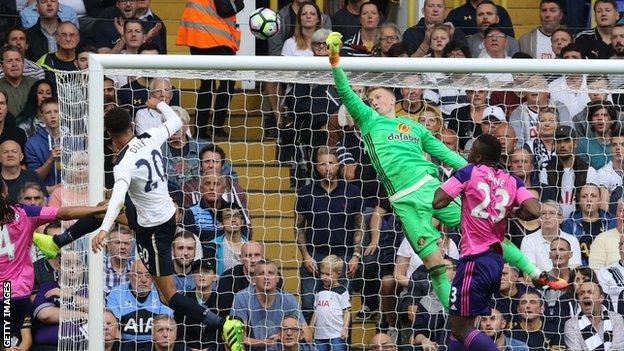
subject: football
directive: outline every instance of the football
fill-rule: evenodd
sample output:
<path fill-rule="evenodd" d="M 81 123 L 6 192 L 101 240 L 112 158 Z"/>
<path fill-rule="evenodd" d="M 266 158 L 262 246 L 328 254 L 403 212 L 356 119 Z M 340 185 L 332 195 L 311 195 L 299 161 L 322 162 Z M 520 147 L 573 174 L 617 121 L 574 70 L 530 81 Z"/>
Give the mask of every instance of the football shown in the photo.
<path fill-rule="evenodd" d="M 257 8 L 251 15 L 249 19 L 249 27 L 251 32 L 255 37 L 259 39 L 266 40 L 270 38 L 279 32 L 281 25 L 280 18 L 279 14 L 272 10 L 268 8 Z"/>

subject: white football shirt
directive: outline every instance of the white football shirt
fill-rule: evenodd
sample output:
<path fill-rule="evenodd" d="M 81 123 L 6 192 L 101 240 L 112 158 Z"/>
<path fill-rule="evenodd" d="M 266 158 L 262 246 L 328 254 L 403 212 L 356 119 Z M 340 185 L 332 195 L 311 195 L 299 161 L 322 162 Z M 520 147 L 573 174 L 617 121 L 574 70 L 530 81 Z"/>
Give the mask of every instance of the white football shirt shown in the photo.
<path fill-rule="evenodd" d="M 161 153 L 161 145 L 174 133 L 182 127 L 182 122 L 175 112 L 165 103 L 161 101 L 156 108 L 164 115 L 166 120 L 164 124 L 149 129 L 144 133 L 135 137 L 119 152 L 117 162 L 113 170 L 115 181 L 113 192 L 101 229 L 109 231 L 123 204 L 126 191 L 136 208 L 138 224 L 143 227 L 153 227 L 165 223 L 175 214 L 175 206 L 169 194 L 163 157 Z"/>
<path fill-rule="evenodd" d="M 538 29 L 536 39 L 537 39 L 536 52 L 536 59 L 555 59 L 556 55 L 552 49 L 551 37 L 546 35 Z"/>

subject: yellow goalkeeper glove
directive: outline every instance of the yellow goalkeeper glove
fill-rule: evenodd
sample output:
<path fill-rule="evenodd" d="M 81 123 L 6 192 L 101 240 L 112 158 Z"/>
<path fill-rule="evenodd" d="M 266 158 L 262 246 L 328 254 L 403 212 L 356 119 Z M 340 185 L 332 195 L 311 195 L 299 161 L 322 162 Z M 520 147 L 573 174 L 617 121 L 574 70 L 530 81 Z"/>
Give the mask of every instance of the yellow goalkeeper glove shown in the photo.
<path fill-rule="evenodd" d="M 329 58 L 331 66 L 334 67 L 338 66 L 340 57 L 339 52 L 342 45 L 342 35 L 337 32 L 333 32 L 328 35 L 325 41 L 329 52 Z"/>

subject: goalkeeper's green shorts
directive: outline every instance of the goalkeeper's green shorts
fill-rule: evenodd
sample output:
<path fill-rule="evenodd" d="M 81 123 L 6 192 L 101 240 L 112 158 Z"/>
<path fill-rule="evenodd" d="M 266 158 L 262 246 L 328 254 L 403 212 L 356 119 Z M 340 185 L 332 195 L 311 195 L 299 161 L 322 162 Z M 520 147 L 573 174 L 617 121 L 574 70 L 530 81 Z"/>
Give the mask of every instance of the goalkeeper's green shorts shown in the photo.
<path fill-rule="evenodd" d="M 440 209 L 433 209 L 432 204 L 436 190 L 441 186 L 439 179 L 428 176 L 429 180 L 422 184 L 418 189 L 391 201 L 392 208 L 401 221 L 404 233 L 415 252 L 422 258 L 426 257 L 433 252 L 438 249 L 436 242 L 441 235 L 432 223 L 432 218 L 436 218 L 445 225 L 449 227 L 458 227 L 461 219 L 461 208 L 458 201 L 451 202 L 447 207 Z"/>

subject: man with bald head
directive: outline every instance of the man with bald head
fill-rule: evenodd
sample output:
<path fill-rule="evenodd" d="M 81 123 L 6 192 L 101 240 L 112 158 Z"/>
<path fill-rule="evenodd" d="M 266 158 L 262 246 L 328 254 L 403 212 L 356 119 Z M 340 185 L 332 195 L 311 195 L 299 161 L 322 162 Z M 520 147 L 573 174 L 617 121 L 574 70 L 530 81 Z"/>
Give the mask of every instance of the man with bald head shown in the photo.
<path fill-rule="evenodd" d="M 229 311 L 232 306 L 234 294 L 248 287 L 255 271 L 256 263 L 264 259 L 264 247 L 262 243 L 255 241 L 250 241 L 243 244 L 241 251 L 241 263 L 228 270 L 225 270 L 219 279 L 218 289 L 219 299 L 219 309 L 223 315 L 229 315 Z M 278 287 L 282 285 L 280 280 Z"/>
<path fill-rule="evenodd" d="M 48 195 L 45 185 L 42 182 L 40 178 L 35 172 L 21 168 L 21 162 L 23 161 L 24 157 L 21 147 L 16 141 L 11 140 L 7 140 L 0 144 L 0 170 L 2 178 L 7 186 L 10 200 L 16 202 L 18 201 L 19 193 L 24 184 L 28 182 L 34 182 L 40 185 L 41 188 L 46 196 Z"/>

